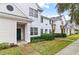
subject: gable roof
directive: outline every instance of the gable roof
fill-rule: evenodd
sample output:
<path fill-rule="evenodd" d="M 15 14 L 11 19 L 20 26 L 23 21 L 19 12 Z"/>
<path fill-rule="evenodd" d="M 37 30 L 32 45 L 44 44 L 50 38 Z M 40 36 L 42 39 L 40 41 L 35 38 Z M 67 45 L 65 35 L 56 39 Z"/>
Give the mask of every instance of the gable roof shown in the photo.
<path fill-rule="evenodd" d="M 23 12 L 15 5 L 12 3 L 0 3 L 0 17 L 1 15 L 1 14 L 6 16 L 7 15 L 15 16 L 18 17 L 26 19 L 30 19 L 29 21 L 33 21 L 31 19 L 25 16 Z M 9 5 L 13 7 L 13 11 L 9 11 L 7 8 L 7 5 Z"/>
<path fill-rule="evenodd" d="M 42 8 L 37 4 L 39 3 L 35 3 L 39 9 L 40 8 Z"/>
<path fill-rule="evenodd" d="M 60 15 L 62 16 L 52 17 L 51 20 L 55 21 L 53 22 L 57 21 L 61 21 L 63 16 L 64 19 L 66 23 L 66 19 L 64 15 Z"/>
<path fill-rule="evenodd" d="M 61 16 L 56 16 L 58 17 L 54 17 L 50 18 L 55 22 L 56 21 L 60 21 L 61 19 L 62 21 Z"/>
<path fill-rule="evenodd" d="M 0 3 L 0 12 L 11 14 L 20 16 L 27 17 L 20 11 L 21 10 L 17 8 L 16 5 L 15 5 L 12 3 Z M 12 8 L 13 6 L 13 11 L 9 11 L 7 8 L 7 7 L 9 4 Z"/>
<path fill-rule="evenodd" d="M 12 5 L 15 5 L 16 8 L 26 17 L 26 16 L 15 4 Z"/>
<path fill-rule="evenodd" d="M 51 18 L 41 15 L 41 17 L 42 17 L 48 20 L 51 20 Z"/>

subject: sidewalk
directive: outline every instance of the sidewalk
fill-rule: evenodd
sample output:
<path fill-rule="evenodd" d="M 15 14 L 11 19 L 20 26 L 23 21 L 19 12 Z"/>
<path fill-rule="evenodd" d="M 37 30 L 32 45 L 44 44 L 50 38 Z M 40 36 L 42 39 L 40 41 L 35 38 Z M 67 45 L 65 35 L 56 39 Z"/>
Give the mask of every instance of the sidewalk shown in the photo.
<path fill-rule="evenodd" d="M 79 38 L 78 40 L 74 42 L 65 48 L 61 50 L 61 51 L 56 54 L 57 55 L 79 55 Z"/>

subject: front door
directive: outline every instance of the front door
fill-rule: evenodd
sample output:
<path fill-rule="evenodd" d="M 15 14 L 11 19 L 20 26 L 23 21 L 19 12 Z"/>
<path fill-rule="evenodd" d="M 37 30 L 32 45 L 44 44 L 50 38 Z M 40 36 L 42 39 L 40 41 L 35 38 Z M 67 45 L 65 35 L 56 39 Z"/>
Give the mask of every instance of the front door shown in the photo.
<path fill-rule="evenodd" d="M 18 29 L 17 30 L 17 40 L 21 40 L 21 28 L 20 28 Z"/>

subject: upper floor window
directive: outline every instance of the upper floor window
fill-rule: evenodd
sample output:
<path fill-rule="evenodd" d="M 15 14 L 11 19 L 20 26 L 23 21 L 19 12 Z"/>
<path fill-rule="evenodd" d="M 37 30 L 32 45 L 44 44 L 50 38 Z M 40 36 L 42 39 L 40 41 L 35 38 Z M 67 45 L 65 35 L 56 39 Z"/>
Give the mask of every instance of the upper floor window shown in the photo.
<path fill-rule="evenodd" d="M 14 10 L 13 6 L 9 5 L 6 6 L 9 11 L 13 11 Z"/>
<path fill-rule="evenodd" d="M 33 16 L 33 9 L 31 8 L 29 8 L 29 16 Z"/>
<path fill-rule="evenodd" d="M 36 10 L 34 10 L 34 17 L 38 17 L 38 11 Z"/>
<path fill-rule="evenodd" d="M 41 23 L 43 23 L 43 17 L 41 17 Z"/>
<path fill-rule="evenodd" d="M 49 24 L 51 24 L 51 20 L 49 20 Z"/>
<path fill-rule="evenodd" d="M 30 16 L 38 18 L 38 11 L 32 8 L 29 8 L 29 16 Z"/>
<path fill-rule="evenodd" d="M 31 27 L 30 31 L 31 33 L 31 35 L 38 35 L 38 28 L 34 27 Z"/>

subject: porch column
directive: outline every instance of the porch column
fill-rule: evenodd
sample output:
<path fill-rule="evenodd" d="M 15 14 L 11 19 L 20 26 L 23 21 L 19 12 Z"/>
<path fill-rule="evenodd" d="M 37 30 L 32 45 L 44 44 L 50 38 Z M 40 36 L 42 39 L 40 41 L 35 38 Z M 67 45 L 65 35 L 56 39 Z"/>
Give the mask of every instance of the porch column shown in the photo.
<path fill-rule="evenodd" d="M 25 40 L 26 42 L 30 42 L 31 41 L 30 36 L 30 23 L 26 23 L 28 24 L 25 24 Z"/>

